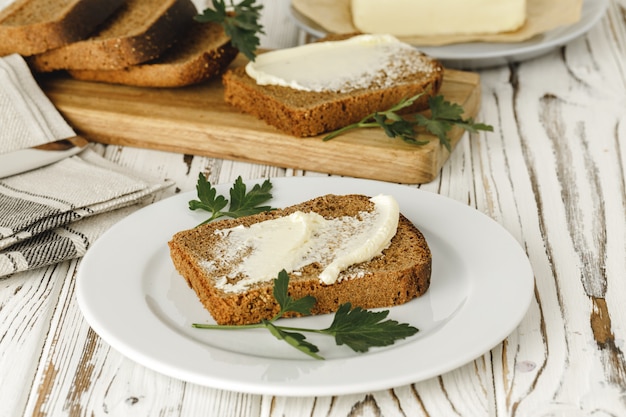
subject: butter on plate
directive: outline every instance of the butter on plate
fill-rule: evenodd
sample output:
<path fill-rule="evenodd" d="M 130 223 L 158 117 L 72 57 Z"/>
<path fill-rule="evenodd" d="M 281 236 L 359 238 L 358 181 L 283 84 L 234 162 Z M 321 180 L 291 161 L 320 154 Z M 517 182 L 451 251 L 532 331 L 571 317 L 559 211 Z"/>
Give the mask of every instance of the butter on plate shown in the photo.
<path fill-rule="evenodd" d="M 583 0 L 526 0 L 526 18 L 524 24 L 517 30 L 495 33 L 443 34 L 438 34 L 422 36 L 399 36 L 402 41 L 415 45 L 434 46 L 477 41 L 494 42 L 520 42 L 525 41 L 536 35 L 546 32 L 560 26 L 573 24 L 580 20 Z M 351 0 L 292 0 L 292 6 L 301 14 L 323 28 L 330 33 L 350 33 L 359 32 L 353 21 L 351 9 Z M 410 14 L 399 8 L 394 8 L 393 3 L 399 4 L 401 0 L 387 0 L 378 2 L 388 7 L 388 13 L 396 17 Z M 413 25 L 420 25 L 426 17 L 419 15 L 413 15 L 412 19 Z M 470 0 L 458 0 L 459 4 Z"/>
<path fill-rule="evenodd" d="M 353 24 L 360 32 L 378 34 L 384 33 L 396 36 L 425 36 L 459 34 L 474 34 L 497 33 L 518 30 L 526 21 L 526 0 L 388 0 L 384 1 L 374 0 L 351 0 L 351 9 Z"/>

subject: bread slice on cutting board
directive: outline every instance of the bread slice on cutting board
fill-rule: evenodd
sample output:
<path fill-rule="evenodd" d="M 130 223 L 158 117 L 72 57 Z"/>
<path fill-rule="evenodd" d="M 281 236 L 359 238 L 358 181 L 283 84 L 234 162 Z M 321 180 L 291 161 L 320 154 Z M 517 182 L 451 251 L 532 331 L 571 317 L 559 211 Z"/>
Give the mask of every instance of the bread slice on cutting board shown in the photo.
<path fill-rule="evenodd" d="M 293 86 L 304 80 L 282 79 L 271 74 L 261 80 L 251 76 L 251 70 L 265 60 L 265 55 L 258 56 L 255 62 L 248 65 L 229 69 L 223 76 L 225 101 L 241 111 L 252 115 L 283 132 L 299 137 L 313 136 L 334 130 L 359 121 L 374 112 L 387 110 L 402 100 L 423 93 L 411 106 L 403 109 L 404 113 L 421 111 L 428 107 L 428 98 L 437 94 L 443 81 L 444 69 L 440 62 L 401 42 L 390 42 L 382 47 L 393 48 L 391 53 L 386 52 L 374 68 L 357 64 L 352 68 L 348 65 L 352 57 L 337 56 L 337 53 L 324 55 L 334 44 L 349 52 L 352 46 L 361 50 L 359 58 L 367 57 L 370 52 L 369 46 L 377 44 L 380 38 L 368 35 L 335 38 L 316 43 L 293 48 L 269 52 L 267 56 L 281 56 L 281 58 L 270 58 L 267 67 L 279 69 L 278 73 L 300 61 L 302 66 L 289 75 L 295 77 L 306 72 L 312 81 L 317 73 L 336 64 L 338 70 L 326 71 L 331 79 L 315 80 L 309 85 L 334 83 L 327 88 L 310 89 L 306 86 Z M 317 48 L 315 56 L 304 52 L 305 48 Z M 313 67 L 321 71 L 311 71 L 308 67 Z M 353 42 L 346 49 L 347 41 Z"/>

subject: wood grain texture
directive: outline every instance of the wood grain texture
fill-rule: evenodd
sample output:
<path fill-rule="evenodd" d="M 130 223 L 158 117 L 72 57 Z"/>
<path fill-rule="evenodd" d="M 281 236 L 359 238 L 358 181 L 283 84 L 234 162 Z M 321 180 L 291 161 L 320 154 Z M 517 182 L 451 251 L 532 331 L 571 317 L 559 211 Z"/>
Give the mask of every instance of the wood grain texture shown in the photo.
<path fill-rule="evenodd" d="M 540 58 L 523 63 L 480 71 L 482 89 L 480 119 L 494 125 L 494 133 L 465 136 L 433 180 L 418 187 L 455 199 L 492 217 L 515 237 L 528 254 L 536 277 L 535 297 L 524 320 L 503 342 L 468 365 L 429 380 L 377 392 L 340 396 L 294 398 L 252 395 L 207 388 L 167 377 L 140 366 L 116 352 L 90 330 L 81 315 L 73 295 L 76 261 L 0 279 L 0 416 L 138 416 L 345 417 L 349 416 L 418 417 L 621 417 L 626 415 L 625 349 L 626 331 L 626 145 L 626 0 L 611 0 L 608 15 L 586 35 Z M 92 148 L 117 164 L 162 178 L 174 179 L 176 186 L 159 194 L 156 199 L 194 189 L 198 172 L 204 172 L 212 183 L 231 183 L 239 174 L 245 179 L 288 176 L 317 176 L 329 174 L 186 154 L 94 143 Z M 269 37 L 274 40 L 271 29 L 282 36 L 296 32 L 286 16 L 287 0 L 266 1 Z M 288 46 L 287 38 L 281 38 L 281 46 Z"/>
<path fill-rule="evenodd" d="M 79 81 L 66 77 L 53 76 L 41 79 L 42 88 L 67 120 L 82 134 L 92 140 L 104 143 L 140 147 L 266 164 L 297 169 L 320 171 L 349 176 L 405 183 L 422 183 L 432 181 L 450 155 L 433 134 L 420 134 L 417 139 L 429 143 L 421 146 L 412 145 L 395 138 L 389 138 L 379 129 L 358 129 L 326 142 L 322 141 L 323 135 L 307 138 L 294 137 L 279 131 L 252 116 L 242 113 L 224 102 L 222 85 L 219 79 L 191 87 L 172 89 L 150 89 Z M 441 92 L 447 100 L 461 104 L 465 110 L 465 117 L 476 117 L 480 103 L 480 82 L 478 74 L 448 69 L 445 74 Z M 449 134 L 452 150 L 464 132 L 456 126 Z M 232 65 L 242 65 L 241 60 Z"/>

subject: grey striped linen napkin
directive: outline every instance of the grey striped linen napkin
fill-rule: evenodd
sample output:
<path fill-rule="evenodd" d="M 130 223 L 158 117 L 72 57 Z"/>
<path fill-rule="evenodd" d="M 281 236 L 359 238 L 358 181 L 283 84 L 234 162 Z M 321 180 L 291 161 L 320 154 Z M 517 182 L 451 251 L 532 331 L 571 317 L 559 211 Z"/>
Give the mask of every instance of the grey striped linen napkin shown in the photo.
<path fill-rule="evenodd" d="M 92 150 L 88 148 L 79 154 L 41 168 L 6 178 L 0 179 L 0 277 L 23 271 L 57 263 L 82 256 L 93 242 L 110 226 L 135 209 L 151 195 L 173 183 L 152 178 L 131 171 L 104 159 Z M 39 87 L 22 57 L 14 54 L 0 59 L 0 154 L 33 146 L 76 135 L 71 128 Z"/>

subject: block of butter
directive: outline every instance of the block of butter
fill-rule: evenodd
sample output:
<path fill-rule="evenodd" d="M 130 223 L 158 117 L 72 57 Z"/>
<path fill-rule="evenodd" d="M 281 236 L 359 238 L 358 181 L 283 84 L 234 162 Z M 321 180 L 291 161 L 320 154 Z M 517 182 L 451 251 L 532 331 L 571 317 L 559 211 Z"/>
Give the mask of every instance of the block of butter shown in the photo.
<path fill-rule="evenodd" d="M 461 34 L 488 34 L 499 33 L 518 30 L 526 21 L 526 0 L 372 0 L 351 0 L 352 17 L 354 26 L 363 33 L 385 33 L 397 36 L 423 36 Z"/>

